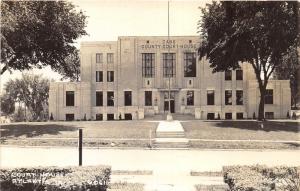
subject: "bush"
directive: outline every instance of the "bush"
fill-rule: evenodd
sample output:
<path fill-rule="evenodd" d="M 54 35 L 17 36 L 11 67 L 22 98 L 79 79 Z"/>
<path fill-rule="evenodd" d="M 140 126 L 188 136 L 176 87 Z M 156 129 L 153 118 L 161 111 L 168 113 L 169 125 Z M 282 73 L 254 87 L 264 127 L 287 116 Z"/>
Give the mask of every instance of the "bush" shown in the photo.
<path fill-rule="evenodd" d="M 31 191 L 33 190 L 38 191 L 67 191 L 71 190 L 75 191 L 84 190 L 90 189 L 92 191 L 97 189 L 98 190 L 105 191 L 110 180 L 110 175 L 111 171 L 109 166 L 91 166 L 89 167 L 70 167 L 66 168 L 50 167 L 23 168 L 5 169 L 0 169 L 0 183 L 1 191 L 16 191 L 14 190 Z"/>
<path fill-rule="evenodd" d="M 224 182 L 228 184 L 230 190 L 235 191 L 268 191 L 270 190 L 283 191 L 287 190 L 292 191 L 300 191 L 300 183 L 299 179 L 300 167 L 288 167 L 282 166 L 270 168 L 265 166 L 257 165 L 255 166 L 233 166 L 223 167 L 224 177 Z"/>

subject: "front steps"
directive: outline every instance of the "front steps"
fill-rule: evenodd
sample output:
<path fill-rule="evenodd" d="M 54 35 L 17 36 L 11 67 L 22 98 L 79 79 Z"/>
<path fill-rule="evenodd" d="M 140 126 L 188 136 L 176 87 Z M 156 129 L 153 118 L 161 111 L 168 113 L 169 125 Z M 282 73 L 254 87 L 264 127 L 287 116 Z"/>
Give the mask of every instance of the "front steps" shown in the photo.
<path fill-rule="evenodd" d="M 164 148 L 169 149 L 173 148 L 178 149 L 188 149 L 189 147 L 189 140 L 185 138 L 184 130 L 179 121 L 163 121 L 161 122 L 160 122 L 156 131 L 156 137 L 153 146 L 155 148 L 163 149 Z"/>

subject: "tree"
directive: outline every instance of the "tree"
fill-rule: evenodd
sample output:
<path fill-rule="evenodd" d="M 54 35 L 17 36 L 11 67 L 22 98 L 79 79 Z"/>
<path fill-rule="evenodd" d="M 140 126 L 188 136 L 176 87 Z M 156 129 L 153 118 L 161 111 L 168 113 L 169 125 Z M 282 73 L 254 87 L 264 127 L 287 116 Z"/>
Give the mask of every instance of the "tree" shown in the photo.
<path fill-rule="evenodd" d="M 23 103 L 26 105 L 25 112 L 27 107 L 32 116 L 33 120 L 36 120 L 42 117 L 45 110 L 47 109 L 44 107 L 48 105 L 49 89 L 49 80 L 44 78 L 43 79 L 41 75 L 37 75 L 23 74 L 21 79 L 10 80 L 10 81 L 5 84 L 5 87 L 6 95 L 16 102 Z"/>
<path fill-rule="evenodd" d="M 280 61 L 285 54 L 287 54 L 289 47 L 297 41 L 298 29 L 298 17 L 299 9 L 298 2 L 290 2 L 276 1 L 270 2 L 266 1 L 249 1 L 245 2 L 235 1 L 224 1 L 220 2 L 213 2 L 202 9 L 202 19 L 199 23 L 200 31 L 203 39 L 198 52 L 201 58 L 207 57 L 214 72 L 224 71 L 239 68 L 241 62 L 251 64 L 256 75 L 260 93 L 260 98 L 258 116 L 259 121 L 264 119 L 264 98 L 266 93 L 266 89 L 269 79 L 276 67 L 280 66 Z"/>
<path fill-rule="evenodd" d="M 281 64 L 275 69 L 274 74 L 274 78 L 281 80 L 290 80 L 291 94 L 291 102 L 293 107 L 297 107 L 298 98 L 300 95 L 298 87 L 300 79 L 299 78 L 297 74 L 298 71 L 299 73 L 300 67 L 300 59 L 298 55 L 297 47 L 296 46 L 292 46 L 289 51 L 287 55 L 283 56 L 281 60 Z"/>
<path fill-rule="evenodd" d="M 2 114 L 8 115 L 12 114 L 15 110 L 15 104 L 14 100 L 10 98 L 7 94 L 5 94 L 1 96 L 1 114 L 4 113 Z"/>
<path fill-rule="evenodd" d="M 74 51 L 66 57 L 64 59 L 64 63 L 65 61 L 66 66 L 65 68 L 61 68 L 59 69 L 59 73 L 62 74 L 63 78 L 64 79 L 68 78 L 72 81 L 79 81 L 80 75 L 80 64 L 79 51 L 76 49 L 74 49 Z"/>
<path fill-rule="evenodd" d="M 20 70 L 30 69 L 34 67 L 41 68 L 49 65 L 55 71 L 60 72 L 67 77 L 74 77 L 74 70 L 72 67 L 78 64 L 72 65 L 68 63 L 66 58 L 76 52 L 76 48 L 73 44 L 75 40 L 82 36 L 87 34 L 85 30 L 86 22 L 86 16 L 81 12 L 76 10 L 74 5 L 67 1 L 1 1 L 1 74 L 11 69 Z"/>

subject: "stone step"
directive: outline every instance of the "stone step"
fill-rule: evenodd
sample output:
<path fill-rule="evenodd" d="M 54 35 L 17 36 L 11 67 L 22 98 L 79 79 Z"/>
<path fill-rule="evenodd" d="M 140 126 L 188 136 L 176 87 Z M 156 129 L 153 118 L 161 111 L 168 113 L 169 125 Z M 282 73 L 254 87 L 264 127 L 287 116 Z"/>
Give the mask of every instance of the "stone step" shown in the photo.
<path fill-rule="evenodd" d="M 185 137 L 185 136 L 184 132 L 157 132 L 156 135 L 156 137 L 162 138 L 164 137 L 168 138 L 177 137 Z"/>
<path fill-rule="evenodd" d="M 172 142 L 168 143 L 164 142 L 165 143 L 160 143 L 154 142 L 153 147 L 156 148 L 189 148 L 189 144 L 188 143 Z"/>

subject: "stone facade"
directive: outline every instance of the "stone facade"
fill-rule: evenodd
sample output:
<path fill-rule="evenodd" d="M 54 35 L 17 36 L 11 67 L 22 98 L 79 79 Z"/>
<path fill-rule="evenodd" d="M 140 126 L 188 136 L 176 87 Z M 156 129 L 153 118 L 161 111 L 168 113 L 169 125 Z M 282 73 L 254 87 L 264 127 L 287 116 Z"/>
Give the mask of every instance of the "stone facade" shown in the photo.
<path fill-rule="evenodd" d="M 170 99 L 170 107 L 172 112 L 195 116 L 196 119 L 206 119 L 211 117 L 225 119 L 252 118 L 254 113 L 258 115 L 259 91 L 255 76 L 251 64 L 241 64 L 242 75 L 237 76 L 237 70 L 231 70 L 230 79 L 225 80 L 225 72 L 212 73 L 208 60 L 191 56 L 196 54 L 199 41 L 199 36 L 182 36 L 170 37 L 168 42 L 168 37 L 120 37 L 114 42 L 83 42 L 80 49 L 81 69 L 81 82 L 56 82 L 50 84 L 49 113 L 53 115 L 54 120 L 65 120 L 70 113 L 74 120 L 81 119 L 101 120 L 116 119 L 142 119 L 146 116 L 167 113 Z M 271 97 L 272 102 L 266 105 L 265 109 L 269 118 L 285 118 L 287 113 L 290 109 L 290 92 L 289 81 L 270 80 L 268 87 L 273 93 Z M 67 107 L 66 103 L 66 91 L 74 92 L 74 104 Z M 170 71 L 169 63 L 173 63 L 173 76 L 169 78 L 165 75 Z M 208 92 L 213 92 L 213 104 L 208 102 Z M 169 53 L 173 53 L 171 60 L 167 60 Z M 237 98 L 237 91 L 242 93 L 242 97 Z M 171 93 L 170 98 L 168 93 L 169 85 Z M 128 92 L 126 104 L 124 100 Z M 237 104 L 237 99 L 242 103 Z M 108 93 L 110 100 L 108 104 Z M 113 107 L 109 105 L 113 102 Z"/>

